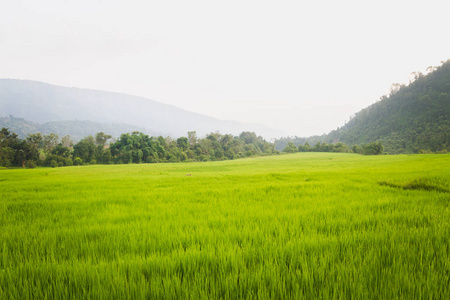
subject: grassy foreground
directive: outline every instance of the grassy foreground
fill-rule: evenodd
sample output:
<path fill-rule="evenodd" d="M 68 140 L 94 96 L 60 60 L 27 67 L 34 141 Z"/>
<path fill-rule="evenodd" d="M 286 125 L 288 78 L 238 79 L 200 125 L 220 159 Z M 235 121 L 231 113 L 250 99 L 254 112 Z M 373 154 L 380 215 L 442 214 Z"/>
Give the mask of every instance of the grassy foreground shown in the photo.
<path fill-rule="evenodd" d="M 0 170 L 0 299 L 113 299 L 200 299 L 279 298 L 430 299 L 450 299 L 450 155 L 363 156 L 348 154 L 314 153 L 299 153 L 294 155 L 205 163 L 92 166 L 80 167 Z"/>

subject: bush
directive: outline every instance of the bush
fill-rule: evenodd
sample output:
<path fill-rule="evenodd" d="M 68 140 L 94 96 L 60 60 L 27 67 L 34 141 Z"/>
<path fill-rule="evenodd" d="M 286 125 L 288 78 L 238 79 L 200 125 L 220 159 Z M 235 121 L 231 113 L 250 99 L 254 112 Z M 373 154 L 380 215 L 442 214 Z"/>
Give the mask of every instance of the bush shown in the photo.
<path fill-rule="evenodd" d="M 36 167 L 36 165 L 35 161 L 31 160 L 30 160 L 26 162 L 26 167 L 31 169 Z"/>
<path fill-rule="evenodd" d="M 156 158 L 149 156 L 148 156 L 146 160 L 147 163 L 156 163 L 158 162 Z"/>
<path fill-rule="evenodd" d="M 73 161 L 69 158 L 64 158 L 64 166 L 71 166 L 73 165 Z"/>
<path fill-rule="evenodd" d="M 352 148 L 352 152 L 355 153 L 362 154 L 363 149 L 359 146 L 358 145 L 354 145 Z"/>
<path fill-rule="evenodd" d="M 364 145 L 363 146 L 363 154 L 366 155 L 377 155 L 382 154 L 383 150 L 383 146 L 382 146 L 381 142 L 373 142 L 375 143 L 371 143 Z"/>
<path fill-rule="evenodd" d="M 290 153 L 294 153 L 299 151 L 299 149 L 291 142 L 289 142 L 287 146 L 284 148 L 283 152 Z M 303 146 L 302 149 L 303 151 Z"/>
<path fill-rule="evenodd" d="M 82 159 L 78 157 L 76 157 L 73 162 L 73 165 L 78 166 L 82 165 L 83 163 Z"/>
<path fill-rule="evenodd" d="M 417 153 L 422 154 L 431 154 L 432 153 L 431 150 L 427 149 L 427 150 L 422 149 Z"/>
<path fill-rule="evenodd" d="M 58 167 L 58 164 L 56 160 L 51 160 L 50 165 L 52 168 Z"/>

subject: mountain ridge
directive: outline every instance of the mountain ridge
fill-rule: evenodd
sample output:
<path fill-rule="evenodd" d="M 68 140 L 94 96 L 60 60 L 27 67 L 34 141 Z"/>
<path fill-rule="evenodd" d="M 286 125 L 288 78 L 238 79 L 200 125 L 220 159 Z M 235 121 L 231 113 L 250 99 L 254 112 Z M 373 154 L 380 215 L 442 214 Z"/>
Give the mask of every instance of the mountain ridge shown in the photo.
<path fill-rule="evenodd" d="M 386 152 L 394 154 L 403 153 L 435 152 L 450 151 L 450 59 L 440 65 L 442 66 L 431 68 L 428 74 L 415 73 L 415 78 L 407 85 L 393 84 L 390 94 L 381 97 L 378 101 L 356 113 L 345 125 L 324 135 L 305 138 L 283 138 L 276 141 L 276 150 L 283 150 L 290 140 L 297 146 L 307 143 L 312 146 L 317 143 L 334 143 L 341 142 L 350 146 L 358 145 L 380 141 L 384 146 Z"/>
<path fill-rule="evenodd" d="M 151 132 L 159 132 L 164 135 L 176 137 L 186 135 L 188 131 L 196 131 L 199 136 L 204 135 L 210 132 L 219 131 L 225 133 L 237 134 L 243 131 L 253 131 L 266 137 L 272 138 L 284 135 L 284 133 L 261 124 L 244 123 L 233 121 L 221 120 L 142 97 L 120 93 L 73 87 L 65 87 L 32 80 L 0 79 L 0 117 L 12 116 L 36 123 L 41 123 L 80 120 L 84 120 L 107 124 L 116 123 L 127 124 L 146 129 Z"/>
<path fill-rule="evenodd" d="M 55 133 L 60 137 L 70 135 L 72 140 L 76 142 L 90 135 L 95 136 L 96 133 L 101 132 L 107 133 L 116 138 L 120 137 L 120 134 L 138 131 L 141 132 L 145 132 L 150 135 L 155 136 L 163 135 L 161 132 L 151 131 L 145 128 L 127 124 L 113 124 L 101 123 L 85 120 L 56 121 L 41 123 L 33 122 L 12 116 L 7 117 L 0 117 L 0 128 L 4 127 L 17 134 L 20 139 L 25 139 L 30 133 L 41 133 L 47 135 L 51 133 Z"/>

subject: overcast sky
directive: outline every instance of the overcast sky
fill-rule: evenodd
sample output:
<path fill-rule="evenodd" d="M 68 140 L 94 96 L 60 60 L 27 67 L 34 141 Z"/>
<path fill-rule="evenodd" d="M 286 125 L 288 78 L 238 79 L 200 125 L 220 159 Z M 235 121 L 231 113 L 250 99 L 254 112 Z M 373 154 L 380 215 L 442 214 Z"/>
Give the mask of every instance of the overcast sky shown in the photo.
<path fill-rule="evenodd" d="M 414 71 L 425 71 L 428 66 L 435 66 L 450 58 L 450 1 L 397 1 L 393 0 L 363 1 L 244 1 L 207 1 L 33 0 L 0 0 L 0 78 L 31 79 L 59 85 L 119 92 L 140 96 L 221 119 L 263 123 L 273 128 L 284 130 L 289 135 L 306 136 L 326 133 L 344 124 L 352 114 L 377 101 L 382 95 L 387 94 L 392 83 L 408 82 L 409 74 Z"/>

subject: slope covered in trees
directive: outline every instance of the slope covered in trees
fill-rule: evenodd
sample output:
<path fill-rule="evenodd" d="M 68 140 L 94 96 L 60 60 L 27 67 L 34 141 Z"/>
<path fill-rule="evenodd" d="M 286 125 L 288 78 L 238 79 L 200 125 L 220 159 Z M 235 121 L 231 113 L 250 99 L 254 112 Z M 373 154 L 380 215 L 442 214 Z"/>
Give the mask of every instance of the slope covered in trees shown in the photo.
<path fill-rule="evenodd" d="M 450 151 L 450 59 L 438 67 L 430 68 L 427 75 L 416 73 L 413 81 L 408 85 L 393 84 L 390 95 L 381 97 L 379 101 L 357 113 L 346 125 L 325 135 L 306 138 L 281 139 L 277 141 L 277 149 L 283 149 L 291 141 L 297 146 L 308 142 L 311 146 L 318 142 L 333 143 L 341 142 L 350 146 L 364 144 L 378 141 L 382 143 L 387 153 L 408 153 Z"/>

